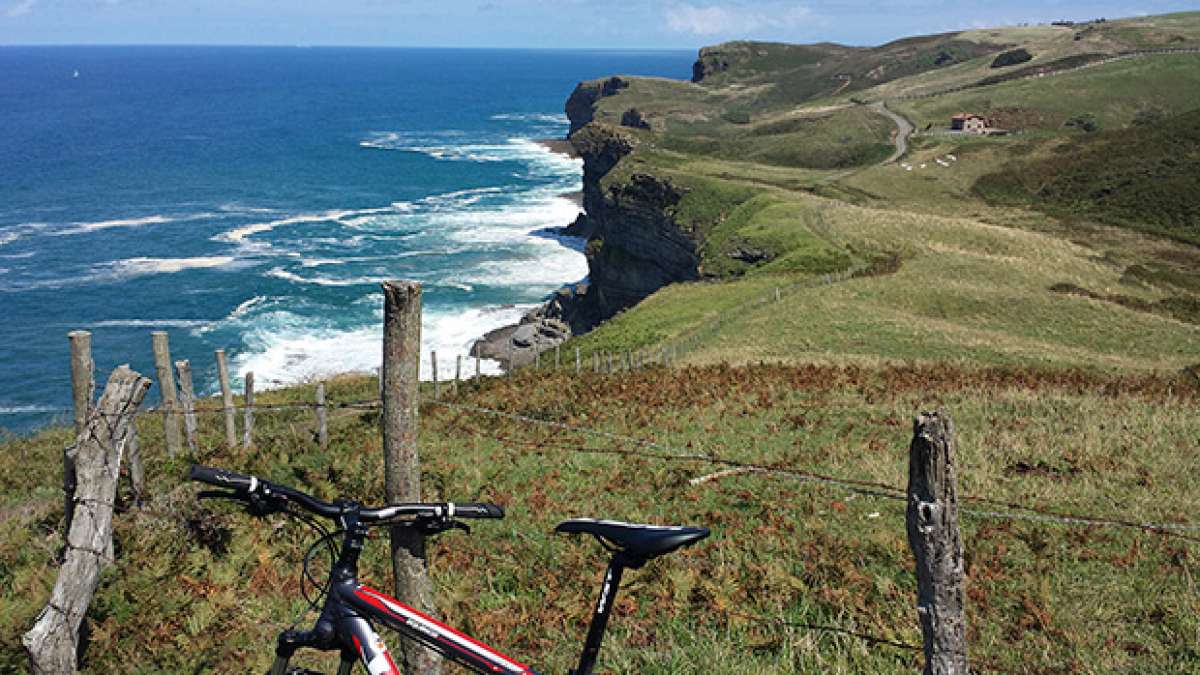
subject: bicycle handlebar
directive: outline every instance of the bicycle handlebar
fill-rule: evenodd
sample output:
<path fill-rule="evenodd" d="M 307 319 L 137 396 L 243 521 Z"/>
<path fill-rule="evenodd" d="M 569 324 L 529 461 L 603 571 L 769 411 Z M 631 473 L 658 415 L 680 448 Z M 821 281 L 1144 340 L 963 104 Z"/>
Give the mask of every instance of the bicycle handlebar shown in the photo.
<path fill-rule="evenodd" d="M 233 490 L 233 496 L 248 498 L 252 495 L 278 501 L 294 503 L 315 514 L 335 520 L 344 513 L 348 502 L 327 502 L 290 487 L 269 482 L 251 475 L 246 475 L 223 469 L 192 464 L 188 479 Z M 405 503 L 373 508 L 362 508 L 359 512 L 359 521 L 366 523 L 381 523 L 403 517 L 469 518 L 480 519 L 485 518 L 500 519 L 504 518 L 504 510 L 498 505 L 487 503 Z"/>

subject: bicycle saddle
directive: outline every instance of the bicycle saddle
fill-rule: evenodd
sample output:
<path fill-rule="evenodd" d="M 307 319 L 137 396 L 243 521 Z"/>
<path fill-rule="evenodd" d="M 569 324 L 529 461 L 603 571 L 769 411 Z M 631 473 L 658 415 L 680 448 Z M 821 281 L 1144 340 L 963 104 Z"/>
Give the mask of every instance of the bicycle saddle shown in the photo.
<path fill-rule="evenodd" d="M 685 546 L 690 545 L 708 536 L 710 532 L 709 528 L 684 526 L 658 526 L 605 520 L 585 519 L 571 519 L 559 523 L 554 530 L 559 533 L 583 533 L 592 534 L 608 547 L 624 553 L 634 558 L 648 560 L 671 552 Z"/>

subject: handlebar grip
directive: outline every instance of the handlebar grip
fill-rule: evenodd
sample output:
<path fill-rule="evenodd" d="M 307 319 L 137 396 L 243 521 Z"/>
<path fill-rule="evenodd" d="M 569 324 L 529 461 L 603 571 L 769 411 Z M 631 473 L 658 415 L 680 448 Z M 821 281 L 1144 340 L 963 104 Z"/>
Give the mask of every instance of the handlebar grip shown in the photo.
<path fill-rule="evenodd" d="M 241 491 L 251 492 L 262 482 L 255 477 L 217 468 L 198 465 L 192 465 L 189 472 L 189 479 L 220 487 L 231 488 Z"/>
<path fill-rule="evenodd" d="M 487 503 L 454 503 L 454 516 L 465 518 L 478 518 L 503 519 L 505 515 L 504 509 L 498 505 Z"/>

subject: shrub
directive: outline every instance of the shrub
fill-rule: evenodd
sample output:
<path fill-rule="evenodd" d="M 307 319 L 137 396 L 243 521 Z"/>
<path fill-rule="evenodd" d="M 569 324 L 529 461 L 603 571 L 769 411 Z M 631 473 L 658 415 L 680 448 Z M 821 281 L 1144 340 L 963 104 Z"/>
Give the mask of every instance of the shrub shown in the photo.
<path fill-rule="evenodd" d="M 991 68 L 1000 68 L 1023 63 L 1029 61 L 1033 58 L 1032 54 L 1023 48 L 1019 48 L 1004 52 L 998 55 L 991 64 Z"/>

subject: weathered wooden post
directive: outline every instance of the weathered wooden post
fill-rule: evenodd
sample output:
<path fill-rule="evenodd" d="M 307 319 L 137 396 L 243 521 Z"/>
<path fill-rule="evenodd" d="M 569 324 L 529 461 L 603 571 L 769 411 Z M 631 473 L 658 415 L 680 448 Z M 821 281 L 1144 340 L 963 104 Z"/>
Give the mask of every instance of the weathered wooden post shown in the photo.
<path fill-rule="evenodd" d="M 140 442 L 137 436 L 136 417 L 130 423 L 129 438 L 126 450 L 128 461 L 131 492 L 135 505 L 140 506 L 144 503 L 146 495 L 145 489 L 144 470 L 140 453 Z"/>
<path fill-rule="evenodd" d="M 383 352 L 383 440 L 385 467 L 385 492 L 388 503 L 417 502 L 421 500 L 419 457 L 417 441 L 422 286 L 416 282 L 389 281 L 383 284 L 385 301 Z M 433 592 L 426 570 L 424 537 L 410 528 L 396 526 L 390 533 L 395 596 L 425 614 L 434 614 Z M 411 639 L 401 643 L 405 672 L 423 675 L 440 672 L 440 657 Z"/>
<path fill-rule="evenodd" d="M 237 436 L 234 399 L 230 383 L 226 355 L 224 349 L 216 349 L 215 354 L 218 370 L 218 377 L 222 394 L 222 402 L 224 415 L 226 444 L 231 449 L 237 446 Z"/>
<path fill-rule="evenodd" d="M 508 344 L 508 355 L 507 374 L 512 374 L 515 370 L 515 343 L 510 336 Z"/>
<path fill-rule="evenodd" d="M 477 381 L 481 376 L 481 365 L 482 359 L 477 355 L 475 358 L 475 377 Z"/>
<path fill-rule="evenodd" d="M 779 287 L 774 288 L 774 296 L 775 302 L 780 302 L 781 300 L 781 291 Z"/>
<path fill-rule="evenodd" d="M 71 352 L 71 371 L 75 430 L 76 438 L 85 430 L 94 395 L 94 363 L 91 350 L 91 333 L 87 331 L 73 331 L 68 334 Z M 74 445 L 63 450 L 64 476 L 64 507 L 65 529 L 69 531 L 71 525 L 72 511 L 71 499 L 76 485 L 76 474 L 74 460 Z"/>
<path fill-rule="evenodd" d="M 925 675 L 965 675 L 969 673 L 966 633 L 963 548 L 958 527 L 955 465 L 956 445 L 953 423 L 944 411 L 922 413 L 916 418 L 909 454 L 909 477 L 907 491 L 906 527 L 909 544 L 915 556 L 918 587 L 917 611 L 922 631 L 926 662 Z"/>
<path fill-rule="evenodd" d="M 91 347 L 91 333 L 87 331 L 73 331 L 68 334 L 71 352 L 71 370 L 75 432 L 77 436 L 84 431 L 94 395 L 95 384 L 94 379 L 94 364 Z"/>
<path fill-rule="evenodd" d="M 430 355 L 434 392 L 434 400 L 440 400 L 440 383 L 437 362 L 437 351 L 431 351 Z"/>
<path fill-rule="evenodd" d="M 600 373 L 599 356 L 597 352 L 593 351 L 591 355 L 592 357 L 592 369 L 594 373 Z"/>
<path fill-rule="evenodd" d="M 535 370 L 540 371 L 541 369 L 540 352 L 535 349 L 534 354 L 534 364 Z"/>
<path fill-rule="evenodd" d="M 249 448 L 252 443 L 252 433 L 254 421 L 254 372 L 247 372 L 244 377 L 244 407 L 243 430 L 243 448 Z"/>
<path fill-rule="evenodd" d="M 580 348 L 577 345 L 575 348 L 575 374 L 578 376 L 581 372 L 582 365 Z"/>
<path fill-rule="evenodd" d="M 459 385 L 462 374 L 462 363 L 463 357 L 460 355 L 456 355 L 455 374 L 452 387 L 452 395 L 457 397 Z"/>
<path fill-rule="evenodd" d="M 95 590 L 102 567 L 108 562 L 104 552 L 111 549 L 113 508 L 118 484 L 121 459 L 127 445 L 135 414 L 152 382 L 126 367 L 121 365 L 112 374 L 94 412 L 88 415 L 84 431 L 76 438 L 75 459 L 78 481 L 71 505 L 74 513 L 66 540 L 64 558 L 50 599 L 31 630 L 23 636 L 22 642 L 29 656 L 31 672 L 37 675 L 60 675 L 77 673 L 79 630 Z"/>
<path fill-rule="evenodd" d="M 328 449 L 328 443 L 327 412 L 326 407 L 326 388 L 324 382 L 318 382 L 315 391 L 316 406 L 315 410 L 317 425 L 318 446 L 323 451 Z"/>
<path fill-rule="evenodd" d="M 195 408 L 195 397 L 189 360 L 180 360 L 175 362 L 175 367 L 179 378 L 180 390 L 180 403 L 183 415 L 185 437 L 189 450 L 194 453 L 197 449 L 197 428 Z"/>
<path fill-rule="evenodd" d="M 164 422 L 164 434 L 168 451 L 171 456 L 175 456 L 182 447 L 180 421 L 177 415 L 177 402 L 176 387 L 171 365 L 168 334 L 164 331 L 153 331 L 152 336 L 152 343 L 156 372 L 160 389 L 160 407 Z"/>

